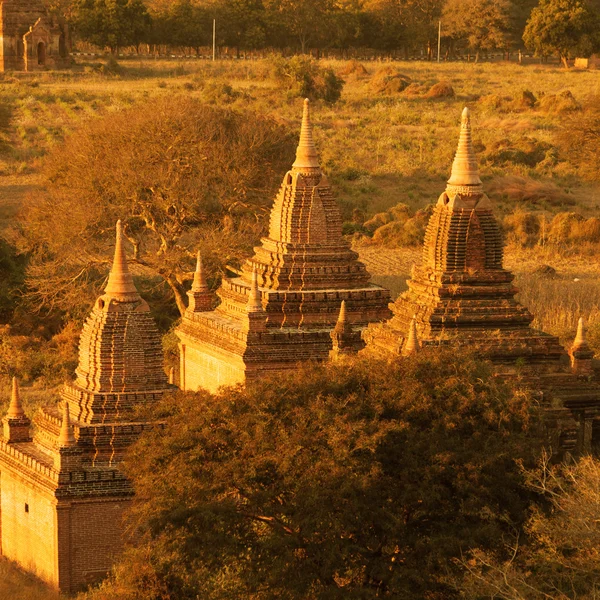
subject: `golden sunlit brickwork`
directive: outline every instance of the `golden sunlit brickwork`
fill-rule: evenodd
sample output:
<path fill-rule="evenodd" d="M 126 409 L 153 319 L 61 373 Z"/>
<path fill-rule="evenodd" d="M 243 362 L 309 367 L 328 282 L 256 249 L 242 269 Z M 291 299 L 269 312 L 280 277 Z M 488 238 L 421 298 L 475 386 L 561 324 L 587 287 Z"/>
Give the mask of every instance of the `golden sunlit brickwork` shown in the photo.
<path fill-rule="evenodd" d="M 122 516 L 133 495 L 132 485 L 121 471 L 120 466 L 125 451 L 151 423 L 137 421 L 133 413 L 135 407 L 157 401 L 169 387 L 163 367 L 161 339 L 145 301 L 139 296 L 127 267 L 118 223 L 115 257 L 105 292 L 96 302 L 80 336 L 79 363 L 74 382 L 63 387 L 61 404 L 42 408 L 35 418 L 35 435 L 31 438 L 30 423 L 22 409 L 17 384 L 14 380 L 11 403 L 3 424 L 3 438 L 0 442 L 1 541 L 2 554 L 64 592 L 76 591 L 106 575 L 122 547 Z"/>
<path fill-rule="evenodd" d="M 64 21 L 49 16 L 43 2 L 39 0 L 3 0 L 0 4 L 0 71 L 17 70 L 33 71 L 67 66 L 70 62 L 69 53 L 70 41 L 68 27 Z"/>
<path fill-rule="evenodd" d="M 381 356 L 407 355 L 429 345 L 457 345 L 473 349 L 494 363 L 498 373 L 508 377 L 517 377 L 539 395 L 539 401 L 548 407 L 547 418 L 556 422 L 552 429 L 558 438 L 553 446 L 588 451 L 592 443 L 600 443 L 600 386 L 592 367 L 592 353 L 585 340 L 584 323 L 580 320 L 578 336 L 571 352 L 571 366 L 567 354 L 556 337 L 530 327 L 533 317 L 527 309 L 516 301 L 512 274 L 503 268 L 503 244 L 498 224 L 493 214 L 491 202 L 484 191 L 472 142 L 469 109 L 463 111 L 459 142 L 447 187 L 438 200 L 426 231 L 421 264 L 413 267 L 407 290 L 391 306 L 393 317 L 385 323 L 369 325 L 363 336 L 367 345 L 365 352 Z"/>
<path fill-rule="evenodd" d="M 360 331 L 369 323 L 386 319 L 389 315 L 389 291 L 370 283 L 370 275 L 342 235 L 342 218 L 329 182 L 320 167 L 314 142 L 307 99 L 305 103 L 300 139 L 295 162 L 285 177 L 271 212 L 269 233 L 235 278 L 224 279 L 217 293 L 220 303 L 215 310 L 206 310 L 215 303 L 205 296 L 210 293 L 197 282 L 190 292 L 189 307 L 177 331 L 181 352 L 180 385 L 185 390 L 204 388 L 214 391 L 222 385 L 242 383 L 268 373 L 279 373 L 293 368 L 301 360 L 327 360 L 333 347 L 331 334 L 336 325 L 343 300 L 345 304 L 345 328 L 355 329 L 359 335 L 344 338 L 354 347 L 344 346 L 344 352 L 362 349 Z"/>

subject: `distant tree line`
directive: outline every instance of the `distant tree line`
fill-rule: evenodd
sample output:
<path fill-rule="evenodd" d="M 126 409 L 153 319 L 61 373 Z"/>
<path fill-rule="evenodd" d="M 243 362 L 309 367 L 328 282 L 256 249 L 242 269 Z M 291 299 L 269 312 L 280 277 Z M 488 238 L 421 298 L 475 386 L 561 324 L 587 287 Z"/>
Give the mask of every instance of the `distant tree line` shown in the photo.
<path fill-rule="evenodd" d="M 330 50 L 351 54 L 353 49 L 365 48 L 408 56 L 425 55 L 432 59 L 437 50 L 438 25 L 441 20 L 444 55 L 467 50 L 476 53 L 492 50 L 510 50 L 522 46 L 523 38 L 530 48 L 541 54 L 559 53 L 564 57 L 577 50 L 588 55 L 595 51 L 600 43 L 597 24 L 600 0 L 539 0 L 487 0 L 146 0 L 50 0 L 52 9 L 67 15 L 78 38 L 115 52 L 124 47 L 158 51 L 162 48 L 179 48 L 197 52 L 212 44 L 213 19 L 217 21 L 217 44 L 241 51 L 271 49 L 289 53 Z"/>

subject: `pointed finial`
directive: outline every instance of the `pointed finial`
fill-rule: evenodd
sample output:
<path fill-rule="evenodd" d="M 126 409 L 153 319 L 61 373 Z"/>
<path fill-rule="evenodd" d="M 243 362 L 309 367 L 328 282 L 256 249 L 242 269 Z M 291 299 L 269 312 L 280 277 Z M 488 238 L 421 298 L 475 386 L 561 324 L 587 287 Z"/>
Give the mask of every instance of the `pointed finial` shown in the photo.
<path fill-rule="evenodd" d="M 60 433 L 58 439 L 58 443 L 60 447 L 71 447 L 76 445 L 76 441 L 70 419 L 69 404 L 65 401 L 63 405 L 63 418 Z"/>
<path fill-rule="evenodd" d="M 419 351 L 420 349 L 420 343 L 418 339 L 416 323 L 416 315 L 413 315 L 409 327 L 408 337 L 403 351 L 403 355 L 407 356 Z"/>
<path fill-rule="evenodd" d="M 572 347 L 575 349 L 585 346 L 587 346 L 587 342 L 585 328 L 585 324 L 582 316 L 578 321 L 577 333 Z"/>
<path fill-rule="evenodd" d="M 12 382 L 12 392 L 11 399 L 7 415 L 8 419 L 18 419 L 24 417 L 25 414 L 21 403 L 19 387 L 18 382 L 16 377 L 13 377 Z"/>
<path fill-rule="evenodd" d="M 124 301 L 134 301 L 140 299 L 138 292 L 133 282 L 133 279 L 129 271 L 125 253 L 122 242 L 122 230 L 121 221 L 118 220 L 116 226 L 116 239 L 114 260 L 105 290 L 105 294 Z"/>
<path fill-rule="evenodd" d="M 469 109 L 465 107 L 462 114 L 461 124 L 461 128 L 457 150 L 452 167 L 452 172 L 448 184 L 452 186 L 481 186 L 482 182 L 479 176 L 479 171 L 477 159 L 475 155 L 472 143 L 470 113 Z"/>
<path fill-rule="evenodd" d="M 263 310 L 260 291 L 258 285 L 258 279 L 256 267 L 254 266 L 252 274 L 252 281 L 249 294 L 247 306 L 247 312 L 259 312 Z"/>
<path fill-rule="evenodd" d="M 302 121 L 299 143 L 296 154 L 296 159 L 293 165 L 293 169 L 319 169 L 320 167 L 316 147 L 314 143 L 312 126 L 310 118 L 309 100 L 307 97 L 304 102 L 303 116 Z"/>
<path fill-rule="evenodd" d="M 207 284 L 200 251 L 198 251 L 197 256 L 196 270 L 195 271 L 193 282 L 191 289 L 194 292 L 205 292 L 209 290 L 209 288 Z"/>
<path fill-rule="evenodd" d="M 339 314 L 337 323 L 338 322 L 339 324 L 343 324 L 347 323 L 347 315 L 346 304 L 345 300 L 342 300 Z"/>

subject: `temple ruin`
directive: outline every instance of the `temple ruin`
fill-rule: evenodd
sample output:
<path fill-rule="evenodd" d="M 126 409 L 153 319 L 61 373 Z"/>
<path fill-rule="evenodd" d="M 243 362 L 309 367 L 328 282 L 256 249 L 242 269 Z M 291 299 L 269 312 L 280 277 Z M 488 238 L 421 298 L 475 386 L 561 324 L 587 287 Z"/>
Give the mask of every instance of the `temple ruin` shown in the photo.
<path fill-rule="evenodd" d="M 118 222 L 114 261 L 104 293 L 96 302 L 81 334 L 76 379 L 61 390 L 61 402 L 41 409 L 34 419 L 35 429 L 21 407 L 18 385 L 15 379 L 9 411 L 3 420 L 3 436 L 0 440 L 0 482 L 1 496 L 0 515 L 2 554 L 63 592 L 73 592 L 99 580 L 107 574 L 122 548 L 122 516 L 133 495 L 132 485 L 120 469 L 124 453 L 143 431 L 154 425 L 135 418 L 134 408 L 158 401 L 169 388 L 164 370 L 161 337 L 150 314 L 148 305 L 138 294 L 127 265 Z"/>
<path fill-rule="evenodd" d="M 0 71 L 18 70 L 23 71 L 34 71 L 49 68 L 62 68 L 70 65 L 70 38 L 68 26 L 62 19 L 58 19 L 49 15 L 44 3 L 39 0 L 1 0 L 0 5 Z"/>
<path fill-rule="evenodd" d="M 291 170 L 286 174 L 271 212 L 269 234 L 255 250 L 254 256 L 245 262 L 237 277 L 224 279 L 217 293 L 220 302 L 216 309 L 210 310 L 216 303 L 204 282 L 200 261 L 190 295 L 190 304 L 177 331 L 181 351 L 180 388 L 187 390 L 207 389 L 215 392 L 220 386 L 251 381 L 259 376 L 293 369 L 300 360 L 328 360 L 331 350 L 336 356 L 341 342 L 343 353 L 356 352 L 364 346 L 359 332 L 370 323 L 382 321 L 389 316 L 389 291 L 370 283 L 370 275 L 342 235 L 341 215 L 329 183 L 320 167 L 309 114 L 309 103 L 306 99 L 296 159 Z M 337 325 L 341 308 L 343 312 L 343 325 Z M 341 336 L 331 336 L 336 327 Z"/>

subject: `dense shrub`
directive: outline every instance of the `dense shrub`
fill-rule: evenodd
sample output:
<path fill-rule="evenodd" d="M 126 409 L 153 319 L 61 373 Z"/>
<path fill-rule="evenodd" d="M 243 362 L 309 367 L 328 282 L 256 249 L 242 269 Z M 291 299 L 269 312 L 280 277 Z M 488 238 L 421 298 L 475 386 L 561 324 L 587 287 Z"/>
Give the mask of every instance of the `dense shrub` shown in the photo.
<path fill-rule="evenodd" d="M 130 246 L 128 253 L 141 267 L 136 273 L 166 284 L 180 311 L 185 309 L 186 282 L 192 278 L 196 249 L 202 250 L 208 270 L 213 272 L 247 255 L 262 232 L 265 217 L 281 177 L 292 162 L 297 138 L 289 129 L 264 116 L 209 106 L 196 99 L 176 95 L 153 100 L 88 123 L 51 151 L 45 162 L 46 191 L 28 197 L 20 218 L 22 248 L 33 255 L 27 271 L 29 290 L 38 303 L 61 308 L 79 316 L 86 313 L 108 270 L 114 242 L 114 224 L 120 217 Z"/>
<path fill-rule="evenodd" d="M 411 81 L 410 77 L 404 75 L 392 66 L 385 66 L 377 70 L 370 82 L 370 87 L 376 94 L 390 95 L 399 93 L 405 90 L 410 85 Z"/>
<path fill-rule="evenodd" d="M 130 520 L 133 544 L 111 580 L 87 598 L 118 600 L 274 599 L 371 600 L 378 598 L 457 598 L 448 580 L 455 568 L 454 560 L 474 548 L 503 550 L 502 538 L 525 520 L 530 498 L 521 488 L 520 460 L 531 465 L 539 443 L 526 394 L 515 392 L 492 375 L 491 369 L 463 352 L 433 350 L 390 362 L 362 358 L 340 365 L 306 365 L 283 377 L 258 382 L 254 387 L 226 389 L 216 397 L 206 393 L 180 394 L 163 402 L 152 415 L 166 424 L 139 441 L 126 467 L 136 486 L 136 504 Z"/>
<path fill-rule="evenodd" d="M 584 177 L 597 181 L 600 180 L 600 96 L 591 97 L 581 112 L 574 113 L 564 120 L 557 137 L 564 158 L 575 164 Z"/>
<path fill-rule="evenodd" d="M 429 219 L 433 207 L 429 206 L 417 211 L 413 214 L 407 205 L 400 203 L 386 212 L 377 214 L 363 224 L 364 228 L 372 233 L 372 243 L 388 247 L 395 247 L 416 246 L 422 244 Z"/>
<path fill-rule="evenodd" d="M 435 84 L 430 88 L 426 95 L 426 97 L 434 99 L 437 98 L 452 98 L 455 96 L 455 92 L 450 82 L 444 81 Z"/>
<path fill-rule="evenodd" d="M 518 209 L 515 212 L 506 216 L 503 221 L 503 227 L 506 233 L 506 238 L 507 242 L 516 244 L 523 247 L 530 247 L 538 243 L 540 232 L 540 221 L 538 215 Z"/>
<path fill-rule="evenodd" d="M 566 90 L 557 94 L 547 94 L 540 96 L 537 105 L 538 109 L 542 111 L 554 114 L 558 114 L 567 113 L 580 110 L 581 106 L 577 101 L 569 90 Z"/>
<path fill-rule="evenodd" d="M 314 99 L 321 99 L 334 104 L 340 98 L 344 84 L 344 80 L 337 76 L 331 68 L 323 66 L 317 61 L 307 56 L 298 55 L 288 59 L 278 57 L 273 59 L 273 75 L 282 87 L 292 95 Z"/>
<path fill-rule="evenodd" d="M 484 162 L 495 166 L 504 166 L 509 163 L 531 167 L 535 167 L 541 163 L 548 164 L 556 163 L 557 159 L 556 153 L 554 147 L 550 144 L 530 137 L 524 136 L 516 140 L 502 139 L 492 142 L 486 149 L 483 159 Z"/>

